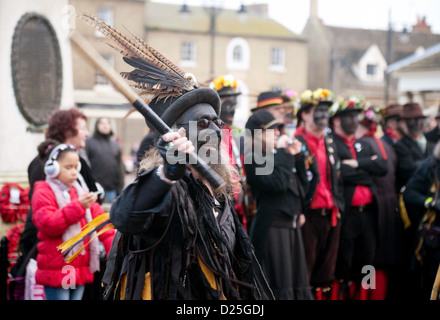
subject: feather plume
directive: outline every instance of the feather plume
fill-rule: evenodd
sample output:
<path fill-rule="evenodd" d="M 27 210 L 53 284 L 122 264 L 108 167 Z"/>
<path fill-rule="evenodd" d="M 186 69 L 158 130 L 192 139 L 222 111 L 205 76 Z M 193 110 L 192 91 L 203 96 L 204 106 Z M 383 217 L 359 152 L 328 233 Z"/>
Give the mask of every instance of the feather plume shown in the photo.
<path fill-rule="evenodd" d="M 83 13 L 78 17 L 84 20 L 105 36 L 110 41 L 109 45 L 123 55 L 124 61 L 135 69 L 130 72 L 122 72 L 121 75 L 128 80 L 132 81 L 132 87 L 138 90 L 140 95 L 145 99 L 150 100 L 157 97 L 159 99 L 171 97 L 177 97 L 187 92 L 199 87 L 199 85 L 192 74 L 186 73 L 159 52 L 153 48 L 140 38 L 129 32 L 133 41 L 123 34 L 90 14 Z"/>
<path fill-rule="evenodd" d="M 66 257 L 73 248 L 78 244 L 84 241 L 84 242 L 85 244 L 71 256 L 69 258 L 65 258 L 66 261 L 66 262 L 70 262 L 94 239 L 102 234 L 106 231 L 114 228 L 109 219 L 109 213 L 105 213 L 98 216 L 82 228 L 80 233 L 71 238 L 67 240 L 57 247 L 58 250 L 60 250 L 64 257 Z M 85 240 L 89 238 L 91 239 L 85 243 Z"/>

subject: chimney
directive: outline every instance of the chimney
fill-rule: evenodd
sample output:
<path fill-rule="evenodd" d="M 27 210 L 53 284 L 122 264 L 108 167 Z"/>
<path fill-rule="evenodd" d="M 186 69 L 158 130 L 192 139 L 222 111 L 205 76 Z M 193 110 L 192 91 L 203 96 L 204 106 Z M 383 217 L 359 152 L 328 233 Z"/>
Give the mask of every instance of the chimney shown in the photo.
<path fill-rule="evenodd" d="M 254 4 L 246 5 L 246 8 L 248 12 L 251 12 L 263 17 L 268 17 L 268 4 L 266 3 L 263 3 L 259 4 Z"/>
<path fill-rule="evenodd" d="M 310 0 L 310 17 L 308 18 L 318 18 L 318 0 Z"/>
<path fill-rule="evenodd" d="M 431 26 L 427 25 L 426 21 L 426 17 L 419 17 L 418 15 L 417 20 L 417 24 L 413 26 L 412 31 L 414 33 L 431 34 Z"/>

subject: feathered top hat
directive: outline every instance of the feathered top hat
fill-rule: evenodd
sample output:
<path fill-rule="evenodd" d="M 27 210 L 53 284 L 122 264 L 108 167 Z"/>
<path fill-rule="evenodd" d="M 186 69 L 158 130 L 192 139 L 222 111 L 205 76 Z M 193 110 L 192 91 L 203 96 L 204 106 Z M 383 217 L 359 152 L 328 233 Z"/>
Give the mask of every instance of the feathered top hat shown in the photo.
<path fill-rule="evenodd" d="M 139 91 L 139 95 L 143 97 L 146 101 L 150 101 L 150 106 L 169 126 L 184 112 L 196 104 L 206 103 L 212 106 L 217 114 L 220 115 L 220 99 L 218 93 L 214 90 L 210 88 L 201 88 L 193 74 L 186 73 L 160 53 L 138 37 L 132 34 L 133 41 L 118 31 L 91 15 L 84 14 L 79 17 L 85 20 L 103 34 L 112 42 L 108 44 L 121 53 L 125 62 L 135 69 L 129 72 L 121 72 L 122 76 L 131 82 L 131 86 Z"/>

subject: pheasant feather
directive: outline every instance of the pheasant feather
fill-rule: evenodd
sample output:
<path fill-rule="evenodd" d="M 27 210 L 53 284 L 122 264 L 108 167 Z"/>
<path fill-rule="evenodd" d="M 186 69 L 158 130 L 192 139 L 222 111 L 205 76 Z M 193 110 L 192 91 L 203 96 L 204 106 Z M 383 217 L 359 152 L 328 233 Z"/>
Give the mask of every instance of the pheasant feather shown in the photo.
<path fill-rule="evenodd" d="M 145 41 L 129 32 L 134 40 L 132 40 L 120 32 L 93 16 L 88 14 L 82 14 L 79 17 L 87 22 L 104 35 L 110 41 L 109 45 L 123 55 L 124 61 L 135 69 L 130 72 L 122 72 L 121 75 L 128 80 L 132 81 L 132 87 L 136 88 L 145 99 L 150 100 L 157 97 L 159 99 L 179 96 L 187 92 L 199 87 L 199 85 L 192 74 L 186 73 L 159 52 L 146 43 Z"/>

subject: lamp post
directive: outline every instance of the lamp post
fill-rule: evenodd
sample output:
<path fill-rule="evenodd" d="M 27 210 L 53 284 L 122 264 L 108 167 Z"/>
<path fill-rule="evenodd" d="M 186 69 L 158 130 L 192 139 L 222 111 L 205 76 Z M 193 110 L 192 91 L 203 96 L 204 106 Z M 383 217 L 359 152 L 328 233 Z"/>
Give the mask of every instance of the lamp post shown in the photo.
<path fill-rule="evenodd" d="M 214 4 L 208 7 L 205 7 L 205 9 L 208 13 L 210 17 L 210 27 L 209 31 L 210 37 L 210 75 L 211 77 L 215 77 L 215 48 L 216 26 L 217 15 L 221 12 L 221 8 L 217 7 Z"/>
<path fill-rule="evenodd" d="M 211 77 L 215 77 L 215 40 L 217 32 L 216 25 L 217 20 L 217 16 L 221 13 L 222 9 L 220 6 L 216 6 L 215 0 L 211 0 L 209 5 L 203 5 L 204 9 L 208 13 L 210 20 L 209 28 L 210 42 L 210 66 L 209 71 Z M 183 3 L 179 11 L 179 13 L 183 15 L 188 16 L 191 12 L 186 3 Z M 237 12 L 239 19 L 243 19 L 247 12 L 245 5 L 241 3 L 240 8 Z"/>
<path fill-rule="evenodd" d="M 391 9 L 389 9 L 389 19 L 387 35 L 387 39 L 386 56 L 386 60 L 387 66 L 389 66 L 391 62 L 392 39 L 393 32 L 392 28 L 391 15 Z M 390 80 L 390 76 L 389 72 L 385 72 L 385 94 L 384 92 L 385 98 L 384 97 L 385 102 L 385 106 L 389 104 L 389 94 Z"/>
<path fill-rule="evenodd" d="M 387 34 L 386 43 L 386 55 L 385 60 L 386 58 L 387 68 L 392 62 L 393 36 L 394 32 L 392 23 L 391 12 L 391 7 L 389 10 L 389 18 Z M 385 90 L 384 95 L 385 105 L 389 105 L 390 95 L 390 74 L 386 69 L 385 74 Z M 409 32 L 405 25 L 401 34 L 400 33 L 399 41 L 404 44 L 408 43 L 409 39 Z"/>

